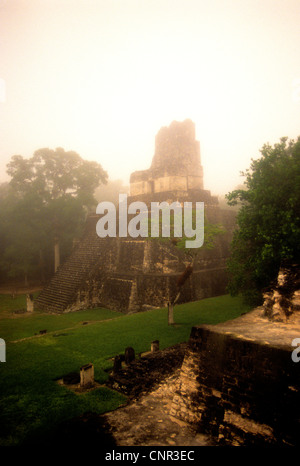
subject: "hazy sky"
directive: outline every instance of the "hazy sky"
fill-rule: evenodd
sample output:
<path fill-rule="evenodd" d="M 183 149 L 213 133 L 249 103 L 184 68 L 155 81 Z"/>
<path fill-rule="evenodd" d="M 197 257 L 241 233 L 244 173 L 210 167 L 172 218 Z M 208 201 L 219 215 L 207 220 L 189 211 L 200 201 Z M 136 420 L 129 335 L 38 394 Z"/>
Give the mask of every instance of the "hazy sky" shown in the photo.
<path fill-rule="evenodd" d="M 0 0 L 0 182 L 5 180 L 6 165 L 14 153 L 30 157 L 36 149 L 46 147 L 77 151 L 84 159 L 99 161 L 112 179 L 122 178 L 127 185 L 131 171 L 149 168 L 154 152 L 155 135 L 162 126 L 189 118 L 195 122 L 197 138 L 200 142 L 205 188 L 217 194 L 229 191 L 242 181 L 240 171 L 249 167 L 251 159 L 259 157 L 262 145 L 267 142 L 274 144 L 283 136 L 296 139 L 300 132 L 300 0 Z"/>

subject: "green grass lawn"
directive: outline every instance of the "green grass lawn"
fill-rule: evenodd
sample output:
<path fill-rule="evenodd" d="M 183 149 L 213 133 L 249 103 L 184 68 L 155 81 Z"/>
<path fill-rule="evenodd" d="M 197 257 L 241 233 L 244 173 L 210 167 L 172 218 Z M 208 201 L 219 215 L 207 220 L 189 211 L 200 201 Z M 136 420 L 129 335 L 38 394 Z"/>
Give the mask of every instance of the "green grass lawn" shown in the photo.
<path fill-rule="evenodd" d="M 105 387 L 101 387 L 91 392 L 79 395 L 75 394 L 66 388 L 57 384 L 56 380 L 69 372 L 78 371 L 85 363 L 93 363 L 96 382 L 104 383 L 108 376 L 107 372 L 112 366 L 112 359 L 116 354 L 123 353 L 126 347 L 133 346 L 137 356 L 139 352 L 148 351 L 153 340 L 159 340 L 161 349 L 188 340 L 192 325 L 213 324 L 235 318 L 244 312 L 249 310 L 238 297 L 233 298 L 228 295 L 176 306 L 174 310 L 175 326 L 167 326 L 167 309 L 159 309 L 130 315 L 126 315 L 104 309 L 96 309 L 59 315 L 51 315 L 35 312 L 31 315 L 18 314 L 16 318 L 1 318 L 2 306 L 2 296 L 0 296 L 0 337 L 6 341 L 6 363 L 0 363 L 0 445 L 19 445 L 46 433 L 52 429 L 60 422 L 88 411 L 100 413 L 115 409 L 126 401 L 125 397 Z M 47 328 L 47 334 L 40 336 L 39 331 Z"/>

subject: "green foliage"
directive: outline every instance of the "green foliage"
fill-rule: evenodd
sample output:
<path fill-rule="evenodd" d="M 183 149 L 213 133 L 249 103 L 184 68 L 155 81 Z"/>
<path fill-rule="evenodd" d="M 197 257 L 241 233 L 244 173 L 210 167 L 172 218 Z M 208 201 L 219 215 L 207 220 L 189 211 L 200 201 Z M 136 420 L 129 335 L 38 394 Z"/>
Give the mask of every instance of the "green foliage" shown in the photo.
<path fill-rule="evenodd" d="M 268 144 L 264 145 L 261 151 L 262 157 L 252 161 L 250 168 L 243 174 L 246 178 L 244 190 L 240 189 L 234 191 L 226 195 L 229 205 L 241 204 L 237 217 L 238 228 L 234 235 L 232 246 L 232 253 L 229 263 L 230 282 L 229 290 L 233 295 L 241 291 L 246 299 L 254 304 L 260 302 L 262 290 L 266 287 L 276 278 L 280 265 L 285 261 L 299 261 L 300 244 L 300 136 L 297 141 L 281 138 L 280 142 L 272 147 Z"/>
<path fill-rule="evenodd" d="M 210 250 L 214 248 L 215 242 L 217 236 L 224 233 L 224 227 L 220 224 L 215 224 L 209 223 L 205 218 L 204 227 L 204 242 L 202 248 L 187 248 L 186 243 L 187 237 L 183 236 L 180 240 L 176 241 L 175 242 L 176 247 L 182 250 L 193 260 L 198 254 L 202 249 Z M 196 235 L 192 238 L 188 238 L 191 240 L 195 240 Z"/>
<path fill-rule="evenodd" d="M 11 177 L 11 181 L 0 190 L 0 219 L 2 252 L 0 266 L 9 276 L 16 277 L 36 273 L 43 277 L 45 263 L 52 265 L 52 246 L 59 241 L 63 259 L 69 253 L 72 246 L 72 241 L 81 234 L 87 211 L 95 204 L 94 193 L 97 186 L 107 181 L 107 174 L 98 163 L 83 160 L 76 152 L 71 151 L 67 152 L 60 148 L 52 150 L 46 148 L 35 151 L 31 158 L 25 159 L 20 155 L 13 156 L 7 167 L 7 172 Z"/>
<path fill-rule="evenodd" d="M 27 276 L 37 268 L 39 263 L 39 252 L 46 240 L 45 236 L 46 232 L 45 224 L 46 220 L 45 216 L 40 215 L 43 210 L 43 204 L 41 200 L 31 192 L 27 192 L 23 197 L 18 197 L 11 186 L 8 186 L 5 197 L 0 200 L 1 207 L 0 214 L 1 236 L 1 243 L 2 249 L 0 263 L 2 270 L 6 271 L 8 277 L 14 277 Z"/>
<path fill-rule="evenodd" d="M 163 216 L 159 216 L 159 226 L 158 224 L 159 234 L 157 237 L 152 237 L 150 233 L 153 225 L 153 220 L 150 215 L 148 219 L 148 226 L 149 238 L 163 242 L 171 243 L 177 248 L 185 253 L 190 259 L 192 263 L 201 250 L 206 249 L 206 250 L 213 249 L 215 242 L 217 236 L 224 233 L 224 227 L 220 224 L 213 224 L 208 221 L 204 214 L 204 244 L 199 248 L 194 248 L 186 247 L 186 240 L 194 241 L 196 238 L 196 234 L 192 237 L 187 237 L 184 233 L 183 220 L 180 216 L 179 220 L 182 224 L 182 235 L 178 238 L 175 233 L 175 225 L 178 220 L 179 217 L 172 211 L 170 211 L 170 231 L 167 237 L 163 237 Z M 196 223 L 196 209 L 192 208 L 192 227 L 194 230 L 197 226 Z"/>
<path fill-rule="evenodd" d="M 36 150 L 30 159 L 25 159 L 19 155 L 13 156 L 7 167 L 7 172 L 12 178 L 10 183 L 16 192 L 23 195 L 27 192 L 34 192 L 46 202 L 66 196 L 80 198 L 82 204 L 86 206 L 93 205 L 95 202 L 93 195 L 95 190 L 101 182 L 106 182 L 107 174 L 98 163 L 83 160 L 76 152 L 72 151 L 65 152 L 63 148 L 52 150 L 46 148 Z"/>

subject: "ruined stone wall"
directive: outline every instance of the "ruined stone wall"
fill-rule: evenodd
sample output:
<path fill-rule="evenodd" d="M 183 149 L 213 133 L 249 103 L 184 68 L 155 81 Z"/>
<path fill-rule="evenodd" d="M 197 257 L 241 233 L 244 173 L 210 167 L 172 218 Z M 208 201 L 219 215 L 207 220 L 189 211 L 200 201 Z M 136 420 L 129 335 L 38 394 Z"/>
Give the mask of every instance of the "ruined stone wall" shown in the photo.
<path fill-rule="evenodd" d="M 182 206 L 184 202 L 193 202 L 195 206 L 195 202 L 204 202 L 206 207 L 206 208 L 217 207 L 218 205 L 218 200 L 217 196 L 212 196 L 209 190 L 199 189 L 190 189 L 186 191 L 174 189 L 171 189 L 164 192 L 148 193 L 141 194 L 137 195 L 131 195 L 128 199 L 128 204 L 135 201 L 140 201 L 145 203 L 150 210 L 151 202 L 167 202 L 170 204 L 175 201 L 181 202 Z"/>
<path fill-rule="evenodd" d="M 144 194 L 152 194 L 164 192 L 169 191 L 186 191 L 190 189 L 202 189 L 203 183 L 202 176 L 184 175 L 172 175 L 158 176 L 155 180 L 151 173 L 147 171 L 147 173 L 143 172 L 143 176 L 139 177 L 135 173 L 135 177 L 131 178 L 130 192 L 131 196 L 140 196 Z"/>
<path fill-rule="evenodd" d="M 105 262 L 105 270 L 103 270 L 100 262 L 93 267 L 86 278 L 79 286 L 72 302 L 67 306 L 67 310 L 73 310 L 84 309 L 97 306 L 101 306 L 123 312 L 135 312 L 157 307 L 165 307 L 177 294 L 176 284 L 179 276 L 183 273 L 185 266 L 180 260 L 180 254 L 176 256 L 176 251 L 172 251 L 168 259 L 165 248 L 158 261 L 154 259 L 162 251 L 161 244 L 152 244 L 146 241 L 139 242 L 143 248 L 139 261 L 137 257 L 138 248 L 133 247 L 133 255 L 127 263 L 127 270 L 125 270 L 126 262 L 119 261 L 116 267 L 118 271 L 114 271 L 115 260 L 108 261 Z M 210 267 L 210 261 L 206 260 L 201 270 L 195 270 L 191 276 L 184 285 L 178 303 L 188 302 L 226 293 L 227 275 L 225 266 Z M 127 241 L 125 250 L 130 248 Z M 149 259 L 149 249 L 151 254 Z M 113 257 L 113 254 L 107 256 Z"/>
<path fill-rule="evenodd" d="M 59 269 L 47 287 L 43 290 L 38 299 L 35 307 L 52 312 L 64 312 L 100 306 L 125 312 L 134 312 L 156 307 L 164 307 L 176 294 L 176 283 L 178 278 L 184 271 L 189 259 L 185 256 L 184 251 L 178 249 L 168 241 L 162 242 L 148 238 L 98 238 L 96 231 L 96 223 L 99 217 L 95 216 L 89 218 L 85 235 L 66 262 Z M 194 271 L 183 287 L 179 302 L 187 302 L 218 295 L 225 294 L 227 282 L 226 263 L 229 253 L 229 246 L 234 226 L 234 217 L 231 212 L 223 211 L 211 204 L 206 210 L 208 220 L 215 223 L 221 223 L 227 231 L 217 239 L 213 250 L 201 250 L 195 262 Z"/>
<path fill-rule="evenodd" d="M 176 284 L 179 276 L 183 273 L 190 259 L 185 255 L 184 251 L 177 248 L 168 241 L 163 242 L 148 238 L 120 238 L 106 238 L 101 247 L 97 253 L 98 257 L 91 265 L 85 278 L 79 285 L 76 296 L 70 304 L 68 310 L 82 309 L 97 306 L 101 306 L 124 312 L 134 312 L 156 307 L 165 307 L 177 294 Z M 229 246 L 234 224 L 233 217 L 213 206 L 207 214 L 209 221 L 216 223 L 222 223 L 226 229 L 225 233 L 216 239 L 214 250 L 200 250 L 194 265 L 194 271 L 184 285 L 178 303 L 193 301 L 226 293 L 227 280 L 226 263 L 229 253 Z M 94 218 L 94 227 L 89 234 L 96 241 L 96 226 L 97 217 Z"/>
<path fill-rule="evenodd" d="M 280 343 L 280 331 L 286 334 L 286 329 L 277 329 L 277 339 L 279 333 L 279 344 L 260 340 L 240 335 L 241 328 L 237 325 L 234 333 L 234 323 L 229 329 L 217 326 L 199 326 L 192 329 L 172 404 L 171 415 L 175 417 L 198 426 L 199 431 L 214 436 L 220 445 L 244 445 L 248 446 L 269 445 L 297 445 L 300 433 L 299 422 L 300 417 L 299 404 L 300 383 L 299 368 L 291 359 L 291 347 Z M 272 335 L 272 327 L 266 326 L 266 335 Z"/>

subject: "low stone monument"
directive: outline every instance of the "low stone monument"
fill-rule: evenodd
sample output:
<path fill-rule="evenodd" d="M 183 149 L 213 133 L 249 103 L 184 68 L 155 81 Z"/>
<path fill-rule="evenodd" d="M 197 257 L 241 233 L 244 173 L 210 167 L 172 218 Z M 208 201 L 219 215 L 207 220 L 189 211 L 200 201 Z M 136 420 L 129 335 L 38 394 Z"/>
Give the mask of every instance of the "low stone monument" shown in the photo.
<path fill-rule="evenodd" d="M 27 312 L 33 312 L 34 308 L 34 304 L 33 295 L 31 294 L 27 294 L 26 296 Z"/>
<path fill-rule="evenodd" d="M 122 359 L 120 355 L 116 355 L 114 359 L 113 372 L 114 376 L 115 375 L 122 369 Z"/>
<path fill-rule="evenodd" d="M 159 351 L 159 341 L 157 340 L 153 341 L 152 340 L 151 347 L 151 352 L 155 352 Z"/>
<path fill-rule="evenodd" d="M 93 364 L 90 363 L 85 365 L 80 368 L 80 387 L 82 388 L 86 388 L 93 387 L 94 383 L 94 368 Z"/>
<path fill-rule="evenodd" d="M 131 347 L 127 347 L 125 350 L 125 361 L 126 365 L 130 364 L 131 362 L 135 360 L 135 352 L 133 348 Z"/>

